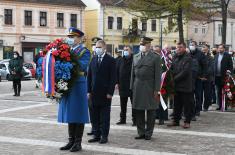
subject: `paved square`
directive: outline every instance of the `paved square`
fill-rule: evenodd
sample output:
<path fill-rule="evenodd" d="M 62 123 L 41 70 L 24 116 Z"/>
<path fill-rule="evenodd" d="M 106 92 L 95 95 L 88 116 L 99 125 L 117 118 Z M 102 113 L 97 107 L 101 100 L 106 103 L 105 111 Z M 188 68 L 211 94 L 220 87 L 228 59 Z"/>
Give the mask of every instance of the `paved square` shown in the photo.
<path fill-rule="evenodd" d="M 109 143 L 106 145 L 94 144 L 88 144 L 87 142 L 89 138 L 86 134 L 90 129 L 90 125 L 86 125 L 83 140 L 83 151 L 75 154 L 89 155 L 95 154 L 98 155 L 114 155 L 118 154 L 143 155 L 175 155 L 179 154 L 198 155 L 235 155 L 235 113 L 210 111 L 201 115 L 196 122 L 192 122 L 192 128 L 188 130 L 185 130 L 180 127 L 170 129 L 165 126 L 158 126 L 156 121 L 155 129 L 152 141 L 138 140 L 140 141 L 133 140 L 137 133 L 136 128 L 131 126 L 131 114 L 130 103 L 128 106 L 128 117 L 127 124 L 122 126 L 118 126 L 115 124 L 119 119 L 119 114 L 120 110 L 119 103 L 119 98 L 116 94 L 113 99 L 111 117 L 111 127 L 109 139 Z M 56 120 L 57 114 L 57 105 L 49 103 L 47 99 L 42 94 L 40 90 L 34 88 L 34 81 L 23 81 L 23 91 L 21 97 L 13 97 L 11 91 L 12 83 L 4 81 L 0 83 L 0 154 L 1 155 L 61 155 L 74 154 L 73 153 L 59 151 L 59 147 L 63 145 L 67 140 L 67 126 L 63 124 L 58 124 Z"/>

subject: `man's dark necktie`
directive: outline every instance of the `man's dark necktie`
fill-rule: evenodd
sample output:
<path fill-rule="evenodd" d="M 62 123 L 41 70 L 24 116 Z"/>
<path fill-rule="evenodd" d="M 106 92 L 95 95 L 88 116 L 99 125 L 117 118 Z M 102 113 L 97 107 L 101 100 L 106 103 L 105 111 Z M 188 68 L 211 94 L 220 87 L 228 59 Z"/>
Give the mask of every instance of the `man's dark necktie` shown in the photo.
<path fill-rule="evenodd" d="M 98 65 L 99 67 L 102 61 L 102 57 L 98 57 Z"/>

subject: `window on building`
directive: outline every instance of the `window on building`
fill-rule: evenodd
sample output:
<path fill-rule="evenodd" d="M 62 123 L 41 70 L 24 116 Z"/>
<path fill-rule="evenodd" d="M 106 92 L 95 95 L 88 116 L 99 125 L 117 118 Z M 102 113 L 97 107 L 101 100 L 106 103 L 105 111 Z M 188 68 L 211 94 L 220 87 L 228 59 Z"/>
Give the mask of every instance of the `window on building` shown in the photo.
<path fill-rule="evenodd" d="M 196 26 L 194 29 L 194 33 L 198 33 L 198 28 Z"/>
<path fill-rule="evenodd" d="M 5 20 L 5 24 L 8 25 L 12 25 L 12 9 L 6 9 L 4 10 Z"/>
<path fill-rule="evenodd" d="M 64 27 L 64 14 L 62 13 L 57 13 L 57 27 L 61 27 L 59 28 Z"/>
<path fill-rule="evenodd" d="M 118 30 L 122 30 L 122 17 L 117 17 L 117 28 Z"/>
<path fill-rule="evenodd" d="M 147 20 L 143 19 L 145 20 L 142 20 L 142 31 L 147 31 Z"/>
<path fill-rule="evenodd" d="M 202 34 L 205 34 L 206 32 L 206 28 L 204 26 L 202 29 Z"/>
<path fill-rule="evenodd" d="M 134 18 L 132 20 L 132 34 L 137 35 L 138 31 L 138 19 Z"/>
<path fill-rule="evenodd" d="M 108 18 L 108 29 L 113 29 L 113 26 L 114 18 L 110 16 Z"/>
<path fill-rule="evenodd" d="M 40 26 L 45 26 L 43 27 L 47 26 L 47 12 L 40 12 Z"/>
<path fill-rule="evenodd" d="M 70 18 L 71 22 L 71 27 L 73 27 L 77 28 L 77 14 L 71 14 L 71 20 Z"/>
<path fill-rule="evenodd" d="M 28 26 L 32 26 L 32 11 L 29 11 L 25 10 L 25 25 Z"/>
<path fill-rule="evenodd" d="M 222 31 L 223 27 L 222 29 L 222 24 L 219 24 L 218 27 L 218 35 L 221 36 L 222 36 Z"/>
<path fill-rule="evenodd" d="M 168 17 L 168 29 L 171 30 L 173 26 L 174 22 L 173 24 L 173 19 L 170 15 L 170 17 Z"/>
<path fill-rule="evenodd" d="M 156 20 L 152 20 L 151 27 L 152 31 L 154 31 L 155 33 L 156 29 Z"/>

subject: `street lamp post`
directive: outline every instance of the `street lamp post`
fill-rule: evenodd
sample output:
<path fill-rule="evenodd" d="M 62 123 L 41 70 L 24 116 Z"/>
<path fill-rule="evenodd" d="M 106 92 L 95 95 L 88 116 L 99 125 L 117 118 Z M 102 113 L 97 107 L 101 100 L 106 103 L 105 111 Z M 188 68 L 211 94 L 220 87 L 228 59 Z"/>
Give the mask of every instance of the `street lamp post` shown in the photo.
<path fill-rule="evenodd" d="M 162 50 L 163 42 L 163 31 L 162 33 L 163 29 L 162 31 L 163 27 L 163 22 L 161 18 L 160 21 L 160 46 Z"/>

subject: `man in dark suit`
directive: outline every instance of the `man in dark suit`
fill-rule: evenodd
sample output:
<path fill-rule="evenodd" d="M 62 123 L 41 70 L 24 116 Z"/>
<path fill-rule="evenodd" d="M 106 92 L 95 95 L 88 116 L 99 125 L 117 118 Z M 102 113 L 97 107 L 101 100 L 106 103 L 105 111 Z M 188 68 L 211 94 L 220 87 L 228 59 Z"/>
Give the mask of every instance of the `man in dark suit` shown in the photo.
<path fill-rule="evenodd" d="M 217 110 L 221 110 L 222 106 L 222 89 L 223 87 L 226 74 L 227 69 L 228 71 L 229 69 L 232 74 L 233 68 L 233 64 L 231 56 L 227 53 L 225 51 L 225 46 L 222 44 L 218 46 L 218 52 L 215 57 L 215 83 L 217 91 L 218 98 L 219 100 L 217 101 L 218 105 L 218 106 Z"/>
<path fill-rule="evenodd" d="M 89 140 L 88 143 L 98 142 L 102 144 L 106 143 L 108 142 L 108 138 L 110 126 L 110 119 L 111 103 L 116 81 L 116 76 L 115 59 L 110 56 L 106 53 L 106 43 L 102 40 L 101 40 L 96 43 L 96 54 L 93 58 L 89 67 L 88 76 L 88 98 L 92 100 L 93 112 L 93 120 L 94 138 Z"/>
<path fill-rule="evenodd" d="M 89 112 L 91 125 L 92 126 L 91 131 L 86 134 L 89 135 L 93 135 L 94 134 L 93 121 L 93 112 L 92 101 L 90 100 L 88 101 L 89 105 L 88 103 L 89 108 Z M 92 43 L 92 54 L 94 57 L 96 48 L 96 44 L 99 40 L 103 40 L 102 39 L 98 37 L 94 37 L 91 39 Z"/>

